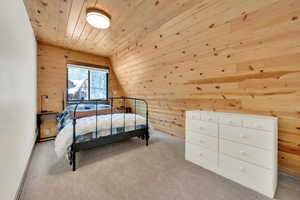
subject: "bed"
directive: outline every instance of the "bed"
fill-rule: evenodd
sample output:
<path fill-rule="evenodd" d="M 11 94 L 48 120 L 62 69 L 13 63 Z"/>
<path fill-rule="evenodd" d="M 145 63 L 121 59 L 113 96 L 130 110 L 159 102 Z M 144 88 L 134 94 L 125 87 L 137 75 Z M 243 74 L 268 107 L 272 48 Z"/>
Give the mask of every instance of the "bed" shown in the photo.
<path fill-rule="evenodd" d="M 73 103 L 73 105 L 69 105 L 65 110 L 58 118 L 58 128 L 59 132 L 55 140 L 55 151 L 58 157 L 67 156 L 74 172 L 76 169 L 76 152 L 104 145 L 134 137 L 138 137 L 145 140 L 146 145 L 148 145 L 149 137 L 148 112 L 148 106 L 145 100 L 141 99 L 120 97 L 118 98 L 110 98 L 104 103 L 101 101 L 84 101 Z M 126 112 L 126 109 L 118 109 L 121 107 L 131 107 L 132 112 Z"/>

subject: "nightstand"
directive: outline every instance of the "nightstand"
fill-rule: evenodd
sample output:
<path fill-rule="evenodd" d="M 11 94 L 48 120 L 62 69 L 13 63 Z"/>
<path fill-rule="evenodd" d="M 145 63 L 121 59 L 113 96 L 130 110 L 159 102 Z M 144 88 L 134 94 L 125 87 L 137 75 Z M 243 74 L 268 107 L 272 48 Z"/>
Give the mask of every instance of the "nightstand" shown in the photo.
<path fill-rule="evenodd" d="M 57 127 L 56 129 L 57 121 L 57 117 L 59 113 L 57 112 L 41 112 L 37 114 L 37 120 L 38 136 L 37 140 L 38 142 L 47 141 L 55 138 L 57 134 Z"/>
<path fill-rule="evenodd" d="M 116 109 L 121 113 L 124 113 L 125 110 L 125 113 L 131 113 L 132 111 L 131 107 L 125 107 L 125 108 L 124 110 L 124 106 L 120 106 L 120 107 Z"/>

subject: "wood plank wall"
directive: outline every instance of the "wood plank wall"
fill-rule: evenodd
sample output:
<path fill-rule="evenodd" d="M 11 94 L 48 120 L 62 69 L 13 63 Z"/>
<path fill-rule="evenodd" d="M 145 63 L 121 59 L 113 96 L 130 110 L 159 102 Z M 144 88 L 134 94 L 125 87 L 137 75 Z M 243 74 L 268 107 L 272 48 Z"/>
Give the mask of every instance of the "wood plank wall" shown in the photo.
<path fill-rule="evenodd" d="M 268 115 L 279 117 L 279 159 L 280 169 L 292 175 L 300 177 L 300 0 L 294 0 L 204 0 L 187 10 L 176 13 L 176 16 L 159 26 L 145 27 L 145 33 L 137 35 L 132 34 L 125 43 L 115 50 L 111 58 L 116 75 L 127 96 L 147 99 L 150 106 L 150 119 L 153 126 L 162 131 L 181 137 L 185 136 L 185 110 L 195 109 Z"/>
<path fill-rule="evenodd" d="M 41 95 L 48 95 L 49 98 L 48 103 L 48 110 L 60 112 L 62 111 L 62 107 L 63 95 L 66 90 L 66 76 L 67 74 L 66 65 L 69 60 L 108 67 L 110 68 L 109 81 L 109 96 L 123 96 L 123 91 L 121 89 L 113 71 L 110 67 L 110 62 L 109 58 L 70 50 L 62 48 L 40 43 L 38 43 L 38 106 L 37 110 L 40 111 L 40 100 Z"/>

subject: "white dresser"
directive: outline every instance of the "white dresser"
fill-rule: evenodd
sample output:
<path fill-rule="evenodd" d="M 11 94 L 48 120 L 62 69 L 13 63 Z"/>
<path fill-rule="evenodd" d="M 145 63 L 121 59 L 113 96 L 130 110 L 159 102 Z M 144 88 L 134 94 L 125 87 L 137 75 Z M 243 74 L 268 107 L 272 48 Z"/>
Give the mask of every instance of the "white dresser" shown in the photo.
<path fill-rule="evenodd" d="M 224 113 L 219 112 L 197 111 L 186 111 L 186 150 L 185 155 L 186 159 L 200 166 L 241 184 L 267 196 L 273 198 L 276 190 L 277 182 L 277 118 L 264 116 Z"/>

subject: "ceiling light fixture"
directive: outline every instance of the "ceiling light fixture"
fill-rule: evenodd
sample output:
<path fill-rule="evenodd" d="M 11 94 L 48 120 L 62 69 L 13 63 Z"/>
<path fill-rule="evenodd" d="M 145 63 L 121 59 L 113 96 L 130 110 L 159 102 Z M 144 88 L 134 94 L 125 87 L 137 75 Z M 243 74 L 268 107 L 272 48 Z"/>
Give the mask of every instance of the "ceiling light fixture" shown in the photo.
<path fill-rule="evenodd" d="M 87 9 L 86 19 L 89 24 L 94 27 L 100 29 L 107 29 L 110 25 L 110 18 L 111 18 L 105 11 L 94 8 L 89 8 L 91 9 Z"/>

